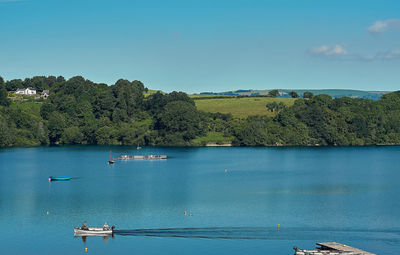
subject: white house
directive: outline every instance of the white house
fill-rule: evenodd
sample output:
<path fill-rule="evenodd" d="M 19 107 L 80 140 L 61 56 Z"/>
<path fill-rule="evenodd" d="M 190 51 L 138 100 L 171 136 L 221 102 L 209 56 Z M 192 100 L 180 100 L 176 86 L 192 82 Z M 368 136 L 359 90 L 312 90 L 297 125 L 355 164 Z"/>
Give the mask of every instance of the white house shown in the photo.
<path fill-rule="evenodd" d="M 17 92 L 16 90 L 15 94 L 26 95 L 36 95 L 36 89 L 31 87 L 27 87 L 29 88 L 21 89 L 17 89 Z"/>
<path fill-rule="evenodd" d="M 48 99 L 47 98 L 50 94 L 49 90 L 43 90 L 41 93 L 41 97 L 43 97 L 44 99 Z"/>

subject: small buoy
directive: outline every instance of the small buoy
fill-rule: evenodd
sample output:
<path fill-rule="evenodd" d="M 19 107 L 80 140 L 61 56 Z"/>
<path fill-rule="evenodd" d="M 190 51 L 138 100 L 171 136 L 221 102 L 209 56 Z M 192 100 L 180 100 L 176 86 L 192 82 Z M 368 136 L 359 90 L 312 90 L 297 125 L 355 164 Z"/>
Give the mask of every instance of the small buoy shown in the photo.
<path fill-rule="evenodd" d="M 46 211 L 46 215 L 49 215 L 49 211 Z"/>
<path fill-rule="evenodd" d="M 280 224 L 278 224 L 278 229 L 280 229 Z"/>
<path fill-rule="evenodd" d="M 191 216 L 193 216 L 192 212 L 190 215 Z"/>
<path fill-rule="evenodd" d="M 228 171 L 227 169 L 224 170 L 226 174 Z"/>
<path fill-rule="evenodd" d="M 88 248 L 85 248 L 85 252 L 89 251 L 88 250 Z"/>
<path fill-rule="evenodd" d="M 187 215 L 187 211 L 184 211 L 184 215 Z"/>

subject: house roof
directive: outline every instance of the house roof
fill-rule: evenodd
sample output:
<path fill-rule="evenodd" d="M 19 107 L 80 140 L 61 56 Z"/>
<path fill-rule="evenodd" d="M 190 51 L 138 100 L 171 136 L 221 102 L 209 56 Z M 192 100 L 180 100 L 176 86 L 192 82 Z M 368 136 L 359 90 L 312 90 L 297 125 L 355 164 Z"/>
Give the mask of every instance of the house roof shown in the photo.
<path fill-rule="evenodd" d="M 37 90 L 36 89 L 32 87 L 28 87 L 27 89 L 33 90 Z"/>
<path fill-rule="evenodd" d="M 43 90 L 41 94 L 50 94 L 50 91 L 48 90 Z"/>

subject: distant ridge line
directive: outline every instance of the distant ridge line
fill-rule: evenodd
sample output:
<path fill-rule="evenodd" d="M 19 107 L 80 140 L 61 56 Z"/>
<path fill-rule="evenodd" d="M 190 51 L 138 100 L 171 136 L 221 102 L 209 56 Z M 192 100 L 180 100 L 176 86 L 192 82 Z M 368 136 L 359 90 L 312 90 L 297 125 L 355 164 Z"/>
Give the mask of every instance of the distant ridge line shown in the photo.
<path fill-rule="evenodd" d="M 279 97 L 290 97 L 288 92 L 295 91 L 301 98 L 304 92 L 310 92 L 316 95 L 323 94 L 327 94 L 335 98 L 345 97 L 360 98 L 376 100 L 379 100 L 383 94 L 389 93 L 392 91 L 367 91 L 351 89 L 277 89 L 280 93 Z M 221 92 L 201 92 L 200 95 L 217 95 L 238 96 L 264 96 L 269 94 L 267 93 L 273 89 L 258 90 L 248 89 L 240 89 L 236 90 Z"/>

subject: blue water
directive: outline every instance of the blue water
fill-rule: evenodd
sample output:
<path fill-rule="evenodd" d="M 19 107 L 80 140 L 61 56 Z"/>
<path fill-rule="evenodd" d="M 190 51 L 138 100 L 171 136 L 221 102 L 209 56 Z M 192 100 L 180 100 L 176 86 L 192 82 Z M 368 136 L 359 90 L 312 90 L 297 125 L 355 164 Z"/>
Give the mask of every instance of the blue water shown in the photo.
<path fill-rule="evenodd" d="M 263 254 L 286 255 L 293 254 L 292 246 L 310 249 L 315 247 L 315 242 L 326 241 L 337 241 L 379 254 L 397 255 L 400 248 L 400 168 L 399 163 L 400 147 L 268 148 L 154 148 L 148 147 L 138 151 L 133 147 L 70 146 L 66 147 L 16 148 L 0 150 L 0 224 L 3 230 L 0 236 L 0 254 L 229 254 Z M 85 241 L 73 236 L 73 227 L 80 225 L 85 219 L 89 226 L 101 226 L 106 221 L 121 231 L 112 238 L 88 237 Z M 162 161 L 119 161 L 114 165 L 106 165 L 111 149 L 114 153 L 167 154 L 169 159 Z M 48 176 L 72 176 L 73 180 L 62 182 L 48 182 Z"/>

